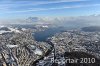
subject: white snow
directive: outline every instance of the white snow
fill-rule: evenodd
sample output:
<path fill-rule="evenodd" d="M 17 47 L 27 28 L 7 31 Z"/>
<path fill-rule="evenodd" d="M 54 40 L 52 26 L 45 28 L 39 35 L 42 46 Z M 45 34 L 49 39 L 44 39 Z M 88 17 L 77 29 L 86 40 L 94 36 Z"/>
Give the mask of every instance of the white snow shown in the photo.
<path fill-rule="evenodd" d="M 0 28 L 5 27 L 3 24 L 1 27 L 0 25 Z"/>
<path fill-rule="evenodd" d="M 15 28 L 11 27 L 7 27 L 9 30 L 9 31 L 4 30 L 0 30 L 0 34 L 6 33 L 10 33 L 14 32 L 17 33 L 21 33 L 21 31 Z M 6 26 L 0 26 L 0 28 L 2 28 Z"/>
<path fill-rule="evenodd" d="M 29 45 L 33 48 L 31 49 L 36 49 L 36 46 L 32 45 Z"/>
<path fill-rule="evenodd" d="M 13 32 L 15 32 L 20 33 L 20 31 L 16 29 L 9 27 L 9 29 Z"/>
<path fill-rule="evenodd" d="M 20 30 L 25 31 L 28 29 L 23 28 Z"/>
<path fill-rule="evenodd" d="M 1 32 L 0 30 L 0 34 L 7 33 L 11 33 L 13 31 L 6 31 L 2 30 Z"/>
<path fill-rule="evenodd" d="M 41 50 L 37 48 L 34 52 L 36 55 L 43 55 L 42 51 Z"/>
<path fill-rule="evenodd" d="M 49 26 L 45 25 L 41 27 L 48 28 L 48 27 Z"/>
<path fill-rule="evenodd" d="M 10 48 L 18 47 L 18 45 L 5 45 Z"/>

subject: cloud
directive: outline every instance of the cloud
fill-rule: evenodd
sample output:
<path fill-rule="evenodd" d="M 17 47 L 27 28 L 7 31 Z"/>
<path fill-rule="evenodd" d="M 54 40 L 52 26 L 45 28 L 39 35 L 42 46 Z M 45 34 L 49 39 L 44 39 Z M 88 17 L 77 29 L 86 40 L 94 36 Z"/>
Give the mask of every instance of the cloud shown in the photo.
<path fill-rule="evenodd" d="M 91 15 L 89 16 L 85 16 L 71 17 L 30 17 L 27 19 L 17 19 L 13 20 L 15 19 L 11 20 L 8 20 L 6 21 L 7 20 L 3 21 L 2 19 L 2 24 L 49 24 L 59 26 L 63 26 L 71 28 L 77 28 L 89 26 L 100 26 L 100 15 Z M 1 25 L 1 21 L 0 23 Z"/>
<path fill-rule="evenodd" d="M 28 6 L 32 6 L 41 5 L 52 4 L 59 3 L 70 2 L 74 2 L 83 1 L 87 1 L 85 0 L 54 0 L 48 1 L 50 0 L 44 1 L 37 1 L 33 0 L 35 1 L 31 0 L 33 1 L 31 2 L 28 0 L 29 1 L 23 0 L 21 2 L 19 1 L 15 2 L 17 1 L 13 2 L 15 1 L 11 1 L 7 0 L 7 1 L 0 2 L 0 7 L 2 7 L 3 8 L 8 6 L 9 7 L 15 7 Z"/>
<path fill-rule="evenodd" d="M 20 8 L 23 9 L 24 9 L 25 6 L 28 10 L 29 7 L 43 5 L 51 4 L 60 3 L 58 4 L 68 2 L 74 2 L 85 1 L 87 0 L 47 0 L 45 1 L 41 0 L 43 1 L 39 0 L 38 1 L 36 0 L 2 0 L 4 1 L 0 1 L 0 10 L 4 11 L 3 10 L 5 11 L 10 10 L 14 11 L 12 10 L 15 9 L 19 8 L 20 10 Z M 26 10 L 26 9 L 25 8 L 25 10 Z M 44 8 L 44 10 L 45 10 L 45 9 Z M 36 11 L 37 11 L 37 10 L 36 9 Z"/>
<path fill-rule="evenodd" d="M 78 2 L 82 1 L 83 2 L 88 0 L 51 0 L 41 1 L 37 0 L 39 1 L 35 0 L 37 1 L 33 0 L 32 1 L 26 0 L 15 1 L 11 1 L 7 0 L 7 1 L 0 2 L 0 6 L 1 4 L 14 5 L 19 4 L 22 5 L 20 4 L 24 5 L 39 5 L 50 4 L 57 3 L 70 2 Z M 26 3 L 27 3 L 28 4 L 26 4 Z M 19 5 L 17 5 L 17 6 L 18 6 Z"/>
<path fill-rule="evenodd" d="M 87 1 L 85 0 L 52 0 L 54 1 L 50 1 L 38 2 L 35 4 L 33 5 L 37 5 L 50 4 L 57 3 L 70 2 L 76 2 L 83 1 Z"/>
<path fill-rule="evenodd" d="M 59 3 L 57 4 L 68 2 L 80 2 L 89 1 L 87 0 L 45 0 L 47 1 L 43 0 L 37 0 L 39 1 L 35 0 L 3 0 L 2 2 L 1 0 L 0 7 L 0 14 L 1 14 L 5 13 L 3 14 L 8 13 L 19 13 L 28 12 L 41 11 L 52 10 L 63 9 L 76 8 L 86 7 L 95 6 L 100 6 L 100 4 L 94 4 L 88 5 L 90 4 L 84 5 L 79 5 L 81 4 L 73 5 L 66 5 L 68 4 L 64 5 L 60 5 L 59 7 L 55 7 L 55 4 L 54 7 L 49 7 L 45 8 L 39 6 L 43 5 L 47 6 L 45 5 L 50 4 L 54 4 Z M 38 6 L 40 7 L 37 8 L 36 8 Z"/>
<path fill-rule="evenodd" d="M 75 27 L 79 27 L 92 26 L 100 26 L 100 15 L 92 15 L 88 16 L 84 16 L 72 17 L 64 17 L 60 19 L 59 17 L 57 21 L 56 24 L 66 26 Z M 58 24 L 58 22 L 59 22 L 59 23 Z"/>
<path fill-rule="evenodd" d="M 42 21 L 44 24 L 46 23 L 49 23 L 54 24 L 60 26 L 74 27 L 79 27 L 92 26 L 100 26 L 100 15 L 92 15 L 88 16 L 84 16 L 72 17 L 61 17 L 49 18 L 51 17 L 45 18 L 43 16 Z M 39 22 L 41 22 L 40 20 Z"/>
<path fill-rule="evenodd" d="M 27 19 L 17 19 L 9 20 L 5 21 L 7 20 L 3 21 L 4 20 L 0 21 L 0 24 L 4 24 L 2 25 L 7 24 L 23 24 L 21 25 L 25 24 L 23 25 L 29 24 L 33 25 L 34 24 L 50 24 L 54 26 L 55 24 L 57 28 L 58 27 L 60 26 L 61 28 L 61 26 L 65 27 L 69 29 L 70 28 L 71 29 L 75 28 L 73 29 L 80 28 L 90 26 L 100 26 L 100 15 L 95 16 L 97 15 L 91 15 L 89 16 L 85 16 L 71 17 L 30 17 Z"/>
<path fill-rule="evenodd" d="M 30 8 L 27 10 L 22 10 L 10 11 L 9 10 L 4 13 L 18 13 L 29 12 L 40 11 L 53 10 L 65 9 L 76 8 L 89 7 L 96 6 L 100 6 L 100 4 L 90 4 L 86 5 L 80 5 L 68 6 L 57 7 L 49 8 Z M 2 9 L 1 7 L 0 9 Z"/>

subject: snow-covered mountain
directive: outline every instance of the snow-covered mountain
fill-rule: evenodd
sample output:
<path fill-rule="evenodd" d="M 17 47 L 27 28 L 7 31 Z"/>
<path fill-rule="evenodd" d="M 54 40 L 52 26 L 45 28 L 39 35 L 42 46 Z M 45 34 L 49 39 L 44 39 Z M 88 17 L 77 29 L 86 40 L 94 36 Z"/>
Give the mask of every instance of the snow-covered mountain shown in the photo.
<path fill-rule="evenodd" d="M 16 28 L 3 26 L 0 26 L 0 34 L 11 33 L 21 33 L 21 31 Z"/>

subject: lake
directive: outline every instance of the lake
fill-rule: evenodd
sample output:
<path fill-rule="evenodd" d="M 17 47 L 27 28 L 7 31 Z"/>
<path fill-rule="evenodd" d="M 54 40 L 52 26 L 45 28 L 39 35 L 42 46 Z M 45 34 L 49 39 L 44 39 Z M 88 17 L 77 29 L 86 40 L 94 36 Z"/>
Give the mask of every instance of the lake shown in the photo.
<path fill-rule="evenodd" d="M 64 28 L 60 27 L 58 28 L 49 28 L 44 31 L 36 32 L 35 31 L 34 37 L 36 41 L 46 41 L 47 39 L 47 38 L 51 37 L 57 33 L 67 30 Z"/>

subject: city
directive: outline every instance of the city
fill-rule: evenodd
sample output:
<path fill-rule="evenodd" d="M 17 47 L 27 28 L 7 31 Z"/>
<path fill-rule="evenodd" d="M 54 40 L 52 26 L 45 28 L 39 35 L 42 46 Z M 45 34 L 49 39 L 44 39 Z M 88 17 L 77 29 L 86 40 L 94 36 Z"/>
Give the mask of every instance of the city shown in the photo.
<path fill-rule="evenodd" d="M 100 66 L 100 0 L 0 0 L 0 66 Z"/>
<path fill-rule="evenodd" d="M 12 27 L 8 27 L 3 26 L 2 28 L 1 26 L 1 31 L 5 30 L 5 28 L 10 30 L 11 28 L 14 30 L 12 31 L 4 31 L 0 36 L 0 50 L 1 48 L 0 55 L 0 65 L 3 66 L 70 66 L 77 65 L 79 64 L 80 66 L 84 65 L 89 66 L 95 66 L 99 65 L 100 59 L 100 43 L 99 45 L 100 39 L 100 32 L 87 32 L 80 30 L 73 30 L 63 31 L 59 33 L 56 33 L 54 36 L 50 37 L 45 41 L 36 41 L 34 36 L 35 32 L 39 32 L 42 31 L 42 32 L 49 28 L 46 27 L 45 29 L 43 28 L 38 28 L 40 27 L 33 29 L 26 29 L 24 28 L 19 30 Z M 38 31 L 38 29 L 42 29 L 40 30 Z M 85 62 L 84 60 L 85 58 Z"/>

